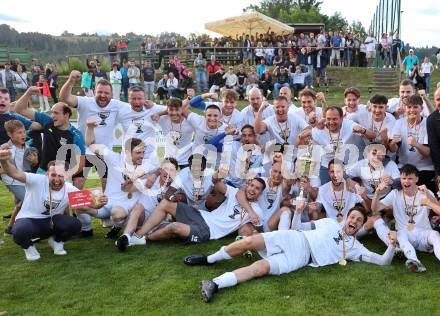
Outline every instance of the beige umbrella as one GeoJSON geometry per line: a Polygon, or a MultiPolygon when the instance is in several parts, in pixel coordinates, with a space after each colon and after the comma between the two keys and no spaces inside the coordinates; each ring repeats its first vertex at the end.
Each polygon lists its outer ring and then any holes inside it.
{"type": "Polygon", "coordinates": [[[294,33],[294,28],[258,12],[253,10],[251,10],[241,15],[213,22],[205,23],[205,29],[218,33],[224,36],[228,36],[234,38],[238,35],[240,36],[244,33],[253,35],[258,32],[259,34],[266,33],[269,29],[277,34],[288,33],[294,33]]]}

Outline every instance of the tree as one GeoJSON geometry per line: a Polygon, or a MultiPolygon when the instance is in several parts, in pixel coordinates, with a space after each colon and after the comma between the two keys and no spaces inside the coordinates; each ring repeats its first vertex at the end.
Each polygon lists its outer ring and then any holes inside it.
{"type": "Polygon", "coordinates": [[[310,0],[296,0],[294,5],[297,7],[306,11],[311,11],[309,10],[315,9],[319,12],[322,1],[310,0]]]}

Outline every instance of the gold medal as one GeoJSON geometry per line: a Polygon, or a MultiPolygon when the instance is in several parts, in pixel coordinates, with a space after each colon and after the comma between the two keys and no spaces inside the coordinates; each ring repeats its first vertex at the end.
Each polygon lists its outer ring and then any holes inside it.
{"type": "Polygon", "coordinates": [[[127,196],[129,200],[130,199],[132,198],[132,192],[128,192],[127,196]]]}
{"type": "Polygon", "coordinates": [[[347,261],[345,259],[341,259],[338,261],[339,265],[344,266],[348,265],[347,264],[347,261]]]}
{"type": "Polygon", "coordinates": [[[342,214],[338,214],[337,217],[337,222],[340,223],[343,221],[343,217],[342,214]]]}
{"type": "Polygon", "coordinates": [[[414,228],[414,224],[412,223],[408,223],[407,228],[408,231],[412,231],[414,228]]]}

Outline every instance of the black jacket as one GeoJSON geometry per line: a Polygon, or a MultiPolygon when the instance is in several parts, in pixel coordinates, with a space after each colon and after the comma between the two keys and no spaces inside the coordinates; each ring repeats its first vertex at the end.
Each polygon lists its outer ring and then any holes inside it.
{"type": "Polygon", "coordinates": [[[436,110],[430,114],[427,120],[428,146],[429,145],[431,152],[431,156],[433,164],[435,169],[436,175],[440,175],[440,111],[436,110]]]}

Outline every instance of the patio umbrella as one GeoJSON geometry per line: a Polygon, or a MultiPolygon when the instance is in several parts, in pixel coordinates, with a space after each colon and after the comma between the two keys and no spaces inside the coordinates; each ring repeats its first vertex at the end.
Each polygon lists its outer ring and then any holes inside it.
{"type": "Polygon", "coordinates": [[[228,36],[233,38],[237,35],[242,35],[243,33],[252,35],[258,32],[259,34],[267,32],[270,26],[270,31],[276,32],[274,34],[289,33],[294,33],[294,28],[258,12],[253,10],[251,10],[239,16],[227,18],[222,20],[211,22],[205,24],[206,29],[220,34],[224,36],[228,36]]]}

